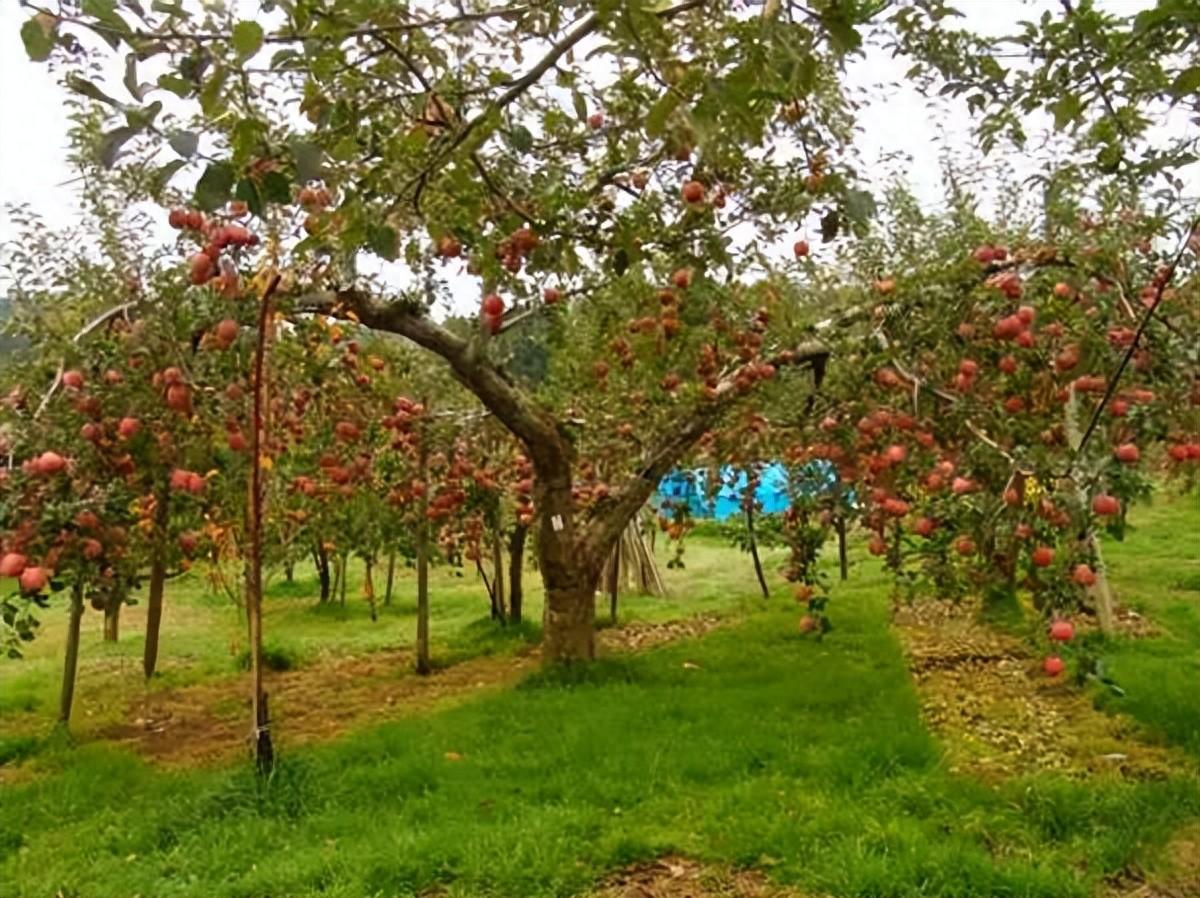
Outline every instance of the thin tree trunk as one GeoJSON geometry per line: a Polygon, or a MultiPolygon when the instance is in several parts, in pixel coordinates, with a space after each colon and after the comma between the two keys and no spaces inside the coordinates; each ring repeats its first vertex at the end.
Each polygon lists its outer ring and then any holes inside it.
{"type": "Polygon", "coordinates": [[[246,565],[246,608],[248,621],[252,699],[252,742],[256,768],[261,775],[273,770],[274,758],[269,726],[266,696],[263,689],[262,627],[262,569],[264,498],[262,447],[265,429],[265,415],[268,407],[265,365],[272,295],[281,277],[276,274],[265,291],[260,303],[256,350],[254,360],[252,425],[250,443],[251,471],[249,505],[249,535],[246,565]]]}
{"type": "Polygon", "coordinates": [[[370,617],[373,622],[378,620],[373,579],[374,557],[369,557],[365,559],[365,573],[363,589],[365,598],[369,604],[370,612],[370,617]]]}
{"type": "Polygon", "coordinates": [[[615,625],[618,619],[618,605],[620,568],[621,540],[618,540],[613,551],[609,585],[610,611],[610,622],[615,625]]]}
{"type": "Polygon", "coordinates": [[[397,552],[393,549],[389,553],[388,560],[384,601],[384,606],[390,606],[392,601],[397,552]]]}
{"type": "Polygon", "coordinates": [[[509,599],[510,619],[515,623],[519,624],[522,620],[523,608],[523,573],[525,545],[528,528],[523,524],[517,524],[514,529],[510,543],[509,586],[509,599]]]}
{"type": "Polygon", "coordinates": [[[72,708],[76,678],[80,639],[81,621],[84,610],[83,594],[84,584],[82,579],[77,579],[72,588],[68,627],[66,638],[62,687],[60,696],[59,723],[65,726],[69,725],[72,708]]]}
{"type": "Polygon", "coordinates": [[[144,677],[148,680],[153,676],[156,670],[166,577],[167,549],[170,491],[161,487],[156,496],[154,525],[155,531],[147,600],[147,616],[143,660],[144,677]]]}
{"type": "Polygon", "coordinates": [[[745,513],[748,536],[749,550],[752,557],[756,576],[764,599],[769,598],[769,589],[764,574],[757,548],[754,523],[753,502],[746,504],[745,513]]]}
{"type": "Polygon", "coordinates": [[[104,608],[104,615],[103,638],[105,642],[117,642],[119,638],[119,624],[121,607],[124,603],[122,595],[118,594],[110,597],[104,608]]]}
{"type": "Polygon", "coordinates": [[[314,559],[320,586],[320,603],[328,602],[331,596],[331,583],[328,554],[323,545],[318,539],[313,551],[314,559]]]}
{"type": "Polygon", "coordinates": [[[344,607],[346,603],[346,599],[348,579],[348,574],[349,558],[348,553],[343,553],[340,557],[340,563],[341,571],[339,587],[339,598],[340,604],[344,607]]]}
{"type": "Polygon", "coordinates": [[[840,573],[840,579],[845,582],[848,578],[848,559],[847,544],[846,523],[844,517],[837,515],[834,520],[838,543],[838,550],[840,573]]]}
{"type": "Polygon", "coordinates": [[[286,561],[284,567],[285,579],[287,583],[294,583],[294,563],[291,561],[286,561]]]}
{"type": "MultiPolygon", "coordinates": [[[[429,649],[429,607],[428,584],[428,499],[423,491],[418,502],[418,522],[416,530],[417,627],[416,662],[415,670],[418,674],[425,675],[431,672],[429,649]]],[[[419,476],[423,482],[426,476],[426,465],[427,459],[425,445],[422,439],[418,462],[419,476]]]]}
{"type": "Polygon", "coordinates": [[[492,551],[493,574],[494,580],[493,585],[497,619],[502,623],[506,623],[507,617],[505,598],[503,552],[502,538],[499,526],[493,530],[492,551]]]}

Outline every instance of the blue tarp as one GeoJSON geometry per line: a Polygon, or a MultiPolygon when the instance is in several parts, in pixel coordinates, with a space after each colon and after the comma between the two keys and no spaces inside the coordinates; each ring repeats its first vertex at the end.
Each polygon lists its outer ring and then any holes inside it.
{"type": "MultiPolygon", "coordinates": [[[[748,481],[745,471],[724,465],[720,470],[721,486],[717,489],[713,499],[709,499],[709,469],[677,470],[666,476],[660,483],[653,503],[656,507],[665,503],[677,505],[686,504],[693,517],[723,520],[741,511],[742,496],[748,481]]],[[[762,467],[755,496],[761,511],[768,514],[781,512],[790,507],[789,482],[786,468],[777,462],[762,467]]],[[[836,468],[826,461],[813,461],[800,470],[793,488],[802,495],[817,495],[831,490],[837,483],[836,468]]]]}

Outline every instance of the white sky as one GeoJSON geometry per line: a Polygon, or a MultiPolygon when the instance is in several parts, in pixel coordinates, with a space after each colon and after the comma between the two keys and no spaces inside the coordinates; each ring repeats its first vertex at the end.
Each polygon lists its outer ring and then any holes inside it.
{"type": "MultiPolygon", "coordinates": [[[[14,0],[0,0],[0,202],[30,203],[52,227],[69,226],[78,210],[75,188],[66,182],[72,177],[65,160],[67,122],[64,113],[62,89],[44,65],[29,62],[19,38],[19,27],[29,14],[14,0]]],[[[947,147],[959,155],[973,152],[969,117],[962,103],[940,99],[932,103],[903,82],[907,63],[874,51],[868,59],[859,58],[850,69],[851,83],[861,86],[899,82],[899,86],[878,91],[873,102],[861,110],[859,150],[867,167],[882,173],[896,170],[895,164],[872,166],[871,162],[899,153],[910,158],[905,174],[923,203],[938,206],[942,197],[938,154],[947,147]]],[[[1043,10],[1061,11],[1057,0],[959,0],[957,7],[965,13],[964,25],[979,31],[999,34],[1011,29],[1017,20],[1037,18],[1043,10]]],[[[1103,0],[1100,6],[1126,14],[1152,4],[1149,0],[1103,0]]],[[[1033,170],[1019,155],[1010,152],[1003,157],[1021,175],[1033,170]]],[[[14,236],[15,226],[0,216],[0,244],[14,236]]]]}

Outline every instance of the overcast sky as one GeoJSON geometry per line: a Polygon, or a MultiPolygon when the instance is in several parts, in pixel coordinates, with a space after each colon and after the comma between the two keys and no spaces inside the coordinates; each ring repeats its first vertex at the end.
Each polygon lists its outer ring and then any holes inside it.
{"type": "MultiPolygon", "coordinates": [[[[28,62],[19,37],[19,27],[28,15],[15,0],[0,0],[0,202],[28,202],[54,227],[70,224],[78,208],[75,188],[68,183],[71,176],[65,161],[66,125],[62,90],[44,65],[28,62]]],[[[972,144],[968,117],[962,104],[942,99],[932,104],[903,82],[907,63],[876,52],[853,63],[850,73],[851,82],[860,86],[900,82],[900,87],[880,89],[860,115],[862,134],[858,147],[866,164],[900,153],[908,157],[905,174],[924,202],[932,207],[942,199],[938,153],[946,146],[961,154],[970,153],[972,144]]],[[[1001,33],[1012,28],[1015,20],[1036,18],[1045,9],[1061,11],[1057,0],[958,0],[967,27],[989,33],[1001,33]]],[[[1100,4],[1115,11],[1130,12],[1150,5],[1149,0],[1109,0],[1100,4]]],[[[0,214],[0,242],[12,238],[15,227],[0,214]]],[[[1006,159],[1024,175],[1031,169],[1020,156],[1009,153],[1006,159]]],[[[895,171],[895,165],[870,166],[875,171],[895,171]]],[[[253,0],[242,0],[243,7],[253,5],[253,0]]]]}

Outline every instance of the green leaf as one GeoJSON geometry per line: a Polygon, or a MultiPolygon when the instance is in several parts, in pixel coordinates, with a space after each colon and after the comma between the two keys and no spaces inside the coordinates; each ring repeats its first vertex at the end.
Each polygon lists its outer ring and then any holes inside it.
{"type": "Polygon", "coordinates": [[[118,48],[121,37],[128,38],[131,33],[128,25],[121,16],[115,12],[115,0],[83,0],[81,8],[83,15],[94,19],[100,24],[92,23],[84,23],[100,36],[114,49],[118,48]]]}
{"type": "Polygon", "coordinates": [[[660,136],[664,133],[666,124],[670,116],[679,106],[681,102],[681,97],[678,92],[669,88],[654,104],[646,115],[645,128],[647,136],[654,137],[660,136]]]}
{"type": "Polygon", "coordinates": [[[820,221],[821,234],[823,242],[827,243],[836,238],[840,229],[840,217],[838,209],[834,208],[827,211],[822,217],[820,221]]]}
{"type": "Polygon", "coordinates": [[[585,98],[577,91],[572,91],[572,101],[577,118],[582,122],[587,120],[589,114],[587,104],[585,98]]]}
{"type": "Polygon", "coordinates": [[[1183,70],[1173,81],[1170,88],[1171,94],[1178,99],[1186,95],[1194,93],[1200,89],[1200,64],[1183,70]]]}
{"type": "Polygon", "coordinates": [[[188,14],[182,6],[180,0],[153,0],[151,7],[152,11],[163,13],[172,16],[187,18],[188,14]]]}
{"type": "Polygon", "coordinates": [[[170,74],[163,74],[157,80],[157,85],[161,88],[169,91],[182,98],[186,98],[192,91],[194,86],[193,83],[184,78],[170,74]]]}
{"type": "Polygon", "coordinates": [[[301,183],[322,178],[324,173],[323,162],[323,154],[320,146],[301,140],[293,140],[290,145],[296,168],[296,180],[301,183]]]}
{"type": "Polygon", "coordinates": [[[213,163],[208,165],[198,182],[195,189],[195,201],[197,206],[206,211],[211,211],[221,206],[228,200],[235,181],[235,173],[233,167],[227,163],[213,163]]]}
{"type": "Polygon", "coordinates": [[[852,224],[857,227],[864,227],[877,212],[877,204],[872,194],[865,190],[851,189],[846,192],[844,207],[846,214],[852,224]]]}
{"type": "Polygon", "coordinates": [[[185,159],[191,158],[196,152],[198,148],[199,136],[196,132],[190,131],[177,131],[170,136],[168,140],[170,146],[176,153],[185,159]]]}
{"type": "Polygon", "coordinates": [[[88,97],[115,107],[120,107],[118,101],[104,93],[93,83],[71,72],[66,79],[66,85],[70,90],[88,97]]]}
{"type": "Polygon", "coordinates": [[[398,234],[392,227],[385,225],[372,224],[368,227],[367,238],[368,246],[377,255],[389,261],[397,259],[398,243],[398,234]]]}
{"type": "Polygon", "coordinates": [[[526,128],[519,124],[512,126],[508,134],[510,143],[514,149],[521,153],[527,153],[532,149],[534,141],[532,133],[526,128]]]}
{"type": "Polygon", "coordinates": [[[828,36],[830,45],[834,51],[842,55],[858,50],[862,44],[862,37],[846,17],[843,9],[838,6],[831,6],[821,14],[820,18],[828,36]]]}
{"type": "Polygon", "coordinates": [[[242,59],[246,59],[254,55],[262,47],[264,40],[264,31],[258,23],[253,21],[243,21],[235,25],[232,32],[232,46],[242,59]]]}
{"type": "Polygon", "coordinates": [[[1056,130],[1061,131],[1068,125],[1078,120],[1082,113],[1082,101],[1078,95],[1071,93],[1065,93],[1059,100],[1051,104],[1049,108],[1054,117],[1056,130]]]}
{"type": "Polygon", "coordinates": [[[162,109],[162,102],[156,101],[144,107],[124,106],[127,123],[129,126],[140,130],[150,126],[162,109]]]}
{"type": "Polygon", "coordinates": [[[124,144],[140,132],[143,128],[124,126],[114,129],[102,135],[99,147],[99,157],[103,166],[110,169],[114,166],[117,157],[124,144]]]}
{"type": "Polygon", "coordinates": [[[228,75],[228,70],[222,66],[215,69],[200,93],[199,100],[202,111],[207,115],[212,115],[216,113],[221,93],[228,75]]]}
{"type": "Polygon", "coordinates": [[[156,170],[153,177],[158,190],[163,189],[172,177],[187,164],[185,160],[177,159],[165,164],[156,170]]]}
{"type": "Polygon", "coordinates": [[[286,204],[290,202],[291,198],[290,184],[286,176],[277,171],[270,171],[263,176],[260,186],[260,192],[265,202],[286,204]]]}
{"type": "Polygon", "coordinates": [[[20,32],[22,41],[29,58],[34,61],[45,61],[50,55],[54,45],[53,30],[48,31],[41,23],[38,17],[27,20],[22,26],[20,32]]]}
{"type": "Polygon", "coordinates": [[[253,215],[261,216],[264,212],[261,192],[253,180],[246,178],[238,182],[234,195],[236,199],[244,201],[253,215]]]}

